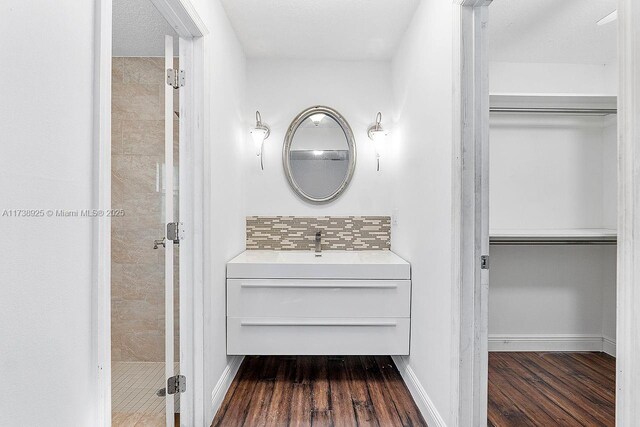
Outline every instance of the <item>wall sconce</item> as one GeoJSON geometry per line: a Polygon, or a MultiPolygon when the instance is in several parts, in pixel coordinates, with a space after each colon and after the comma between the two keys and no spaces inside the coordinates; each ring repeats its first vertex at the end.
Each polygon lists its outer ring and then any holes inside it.
{"type": "Polygon", "coordinates": [[[256,155],[260,157],[261,170],[264,170],[263,163],[263,151],[264,141],[268,138],[270,134],[270,130],[269,126],[262,122],[260,113],[256,110],[256,123],[255,127],[250,130],[251,135],[254,142],[255,147],[256,151],[256,155]]]}
{"type": "Polygon", "coordinates": [[[386,138],[389,132],[383,129],[381,123],[382,117],[381,112],[378,112],[376,116],[375,124],[369,127],[367,132],[368,136],[374,143],[375,148],[376,152],[377,164],[377,171],[381,170],[380,169],[380,159],[381,155],[383,155],[386,148],[386,138]]]}

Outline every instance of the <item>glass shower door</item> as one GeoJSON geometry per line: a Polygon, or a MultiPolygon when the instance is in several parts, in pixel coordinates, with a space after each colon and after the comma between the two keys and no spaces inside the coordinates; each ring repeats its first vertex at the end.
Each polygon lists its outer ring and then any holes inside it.
{"type": "MultiPolygon", "coordinates": [[[[167,307],[177,306],[174,298],[177,280],[166,282],[166,272],[176,272],[177,245],[166,245],[166,224],[177,216],[165,213],[167,202],[172,202],[177,190],[173,168],[177,155],[173,151],[173,140],[169,146],[165,136],[170,135],[172,141],[175,122],[172,111],[174,88],[167,86],[165,57],[114,57],[113,61],[112,106],[112,199],[113,209],[122,209],[126,214],[112,218],[111,303],[112,401],[112,426],[147,425],[165,425],[168,418],[172,423],[177,404],[169,408],[170,417],[166,417],[167,378],[177,373],[166,366],[167,341],[172,342],[178,334],[175,330],[175,311],[167,313],[167,307]],[[168,88],[171,96],[162,96],[168,88]],[[167,176],[173,183],[166,184],[167,176]],[[165,109],[165,99],[169,107],[165,109]]],[[[175,363],[175,352],[170,355],[175,363]]],[[[170,396],[173,403],[175,395],[170,396]]]]}

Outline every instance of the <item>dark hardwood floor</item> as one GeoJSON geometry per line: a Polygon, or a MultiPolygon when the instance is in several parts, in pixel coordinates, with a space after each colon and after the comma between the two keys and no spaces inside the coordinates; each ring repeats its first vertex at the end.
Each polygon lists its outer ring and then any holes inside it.
{"type": "Polygon", "coordinates": [[[531,353],[489,353],[489,395],[488,422],[489,426],[615,426],[615,358],[602,353],[531,353]]]}
{"type": "MultiPolygon", "coordinates": [[[[389,426],[422,426],[426,425],[391,359],[387,357],[262,357],[250,356],[245,359],[214,420],[213,426],[389,426]]],[[[603,353],[489,353],[489,392],[488,425],[497,427],[524,426],[615,426],[615,359],[603,353]]]]}
{"type": "Polygon", "coordinates": [[[244,361],[225,398],[213,422],[212,426],[349,426],[427,426],[390,357],[369,357],[347,356],[325,357],[321,356],[267,357],[247,356],[244,361]]]}

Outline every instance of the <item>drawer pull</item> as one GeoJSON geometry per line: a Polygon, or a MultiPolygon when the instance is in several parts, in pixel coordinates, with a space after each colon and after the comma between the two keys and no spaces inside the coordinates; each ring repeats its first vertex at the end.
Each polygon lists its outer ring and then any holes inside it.
{"type": "Polygon", "coordinates": [[[347,322],[341,321],[337,322],[319,321],[281,321],[259,320],[252,320],[250,321],[241,321],[241,326],[342,326],[373,327],[396,327],[397,323],[394,321],[386,321],[382,322],[378,321],[374,322],[361,321],[347,322]]]}
{"type": "Polygon", "coordinates": [[[321,283],[315,284],[275,283],[242,283],[241,288],[290,288],[303,289],[332,288],[349,289],[353,288],[358,289],[398,289],[398,284],[343,284],[321,283]]]}

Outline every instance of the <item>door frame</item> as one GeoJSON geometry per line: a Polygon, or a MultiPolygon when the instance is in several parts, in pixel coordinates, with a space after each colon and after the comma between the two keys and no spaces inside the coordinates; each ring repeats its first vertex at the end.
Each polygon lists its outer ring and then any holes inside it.
{"type": "MultiPolygon", "coordinates": [[[[482,174],[488,140],[489,111],[487,7],[491,0],[454,0],[454,104],[453,255],[453,309],[454,345],[452,361],[452,425],[469,426],[486,426],[487,415],[488,297],[487,276],[481,274],[479,257],[488,243],[483,231],[487,226],[483,223],[489,199],[482,199],[487,194],[488,174],[482,174]]],[[[640,279],[640,246],[640,167],[640,88],[640,4],[635,0],[618,0],[618,55],[619,73],[618,96],[618,216],[616,378],[616,424],[620,426],[636,426],[640,417],[640,365],[636,361],[640,351],[640,290],[633,284],[640,279]]]]}
{"type": "MultiPolygon", "coordinates": [[[[179,36],[180,66],[188,77],[180,101],[180,203],[184,208],[179,221],[185,223],[180,258],[180,354],[181,374],[187,375],[187,391],[181,395],[181,425],[204,425],[204,317],[203,278],[204,269],[203,198],[207,185],[204,180],[204,159],[205,61],[204,38],[209,32],[189,0],[151,0],[179,36]]],[[[107,213],[111,207],[111,94],[112,42],[112,0],[95,0],[94,73],[94,90],[93,181],[93,207],[107,213]]],[[[111,426],[111,219],[105,216],[93,222],[92,334],[93,362],[96,369],[95,383],[97,395],[93,426],[111,426]]]]}
{"type": "Polygon", "coordinates": [[[486,426],[487,414],[488,350],[488,270],[481,268],[481,256],[489,254],[488,195],[489,100],[489,71],[487,19],[490,0],[453,0],[453,76],[454,80],[453,113],[453,173],[452,198],[453,208],[452,235],[453,266],[452,317],[453,326],[451,417],[453,426],[486,426]]]}
{"type": "Polygon", "coordinates": [[[640,322],[638,318],[640,311],[640,289],[633,285],[640,281],[640,230],[640,177],[637,171],[640,170],[640,82],[640,7],[637,0],[618,0],[618,55],[619,73],[618,96],[618,237],[617,284],[616,383],[616,424],[620,426],[638,425],[640,418],[640,364],[636,362],[640,353],[640,322]]]}

